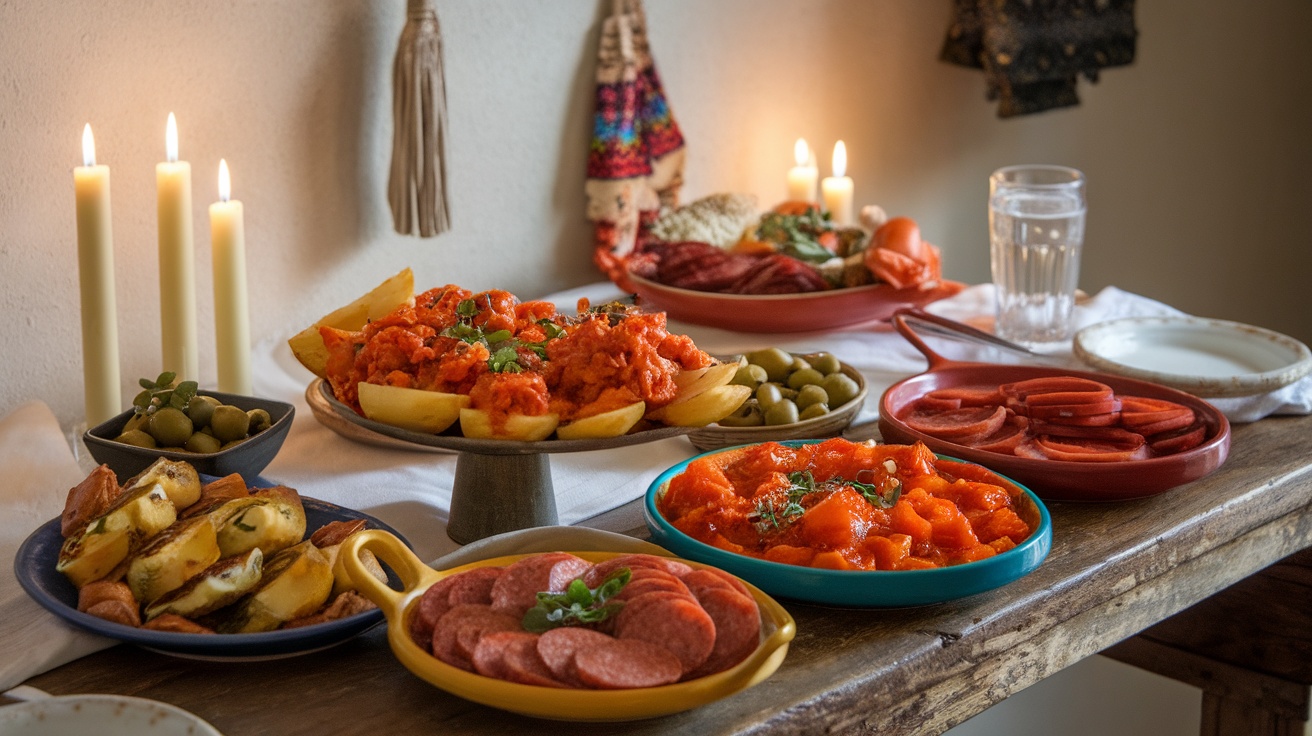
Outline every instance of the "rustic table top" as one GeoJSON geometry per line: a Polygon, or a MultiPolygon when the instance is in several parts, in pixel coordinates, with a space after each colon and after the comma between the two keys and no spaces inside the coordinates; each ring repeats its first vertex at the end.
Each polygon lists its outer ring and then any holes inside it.
{"type": "MultiPolygon", "coordinates": [[[[939,733],[1047,676],[1189,606],[1285,556],[1312,545],[1312,417],[1277,417],[1234,428],[1230,459],[1212,476],[1152,498],[1111,504],[1049,503],[1055,532],[1051,555],[1034,573],[1000,589],[951,603],[897,610],[842,610],[783,601],[796,620],[798,633],[781,668],[764,683],[716,703],[673,716],[625,725],[625,733],[691,732],[700,734],[877,732],[882,734],[939,733]]],[[[391,655],[382,626],[336,648],[295,658],[257,663],[213,663],[174,658],[129,646],[115,647],[70,663],[24,683],[57,694],[104,692],[152,698],[186,708],[228,734],[416,733],[505,734],[544,728],[543,722],[479,706],[438,690],[410,674],[391,655]]],[[[573,734],[613,733],[614,724],[569,724],[573,734]]]]}

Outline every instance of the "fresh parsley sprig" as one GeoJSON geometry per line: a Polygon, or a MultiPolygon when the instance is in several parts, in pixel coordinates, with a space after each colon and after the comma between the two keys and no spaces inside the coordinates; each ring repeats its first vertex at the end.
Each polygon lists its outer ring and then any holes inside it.
{"type": "Polygon", "coordinates": [[[566,626],[575,626],[599,622],[616,615],[625,603],[613,599],[631,579],[630,568],[620,568],[595,589],[589,588],[582,580],[576,579],[562,593],[538,592],[537,604],[526,612],[521,623],[525,630],[535,633],[541,633],[551,629],[566,626]]]}

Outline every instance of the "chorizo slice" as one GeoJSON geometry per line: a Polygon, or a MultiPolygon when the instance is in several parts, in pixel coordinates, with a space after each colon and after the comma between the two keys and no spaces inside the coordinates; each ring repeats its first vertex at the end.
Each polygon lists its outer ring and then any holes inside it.
{"type": "Polygon", "coordinates": [[[431,653],[431,644],[436,623],[450,609],[449,592],[457,576],[453,575],[442,579],[431,585],[423,594],[414,609],[409,622],[409,631],[412,639],[422,648],[431,653]]]}
{"type": "Polygon", "coordinates": [[[562,551],[535,555],[521,559],[507,566],[493,585],[491,591],[492,606],[496,609],[518,617],[537,604],[537,592],[562,592],[573,579],[583,576],[592,567],[592,563],[562,551]]]}
{"type": "Polygon", "coordinates": [[[1206,437],[1207,427],[1201,421],[1197,421],[1192,425],[1182,429],[1156,434],[1148,438],[1149,445],[1155,455],[1161,456],[1179,453],[1192,449],[1202,443],[1206,437]]]}
{"type": "Polygon", "coordinates": [[[677,682],[682,674],[682,663],[676,655],[660,645],[638,639],[611,639],[601,646],[580,650],[575,657],[575,665],[579,679],[588,686],[600,689],[623,689],[653,687],[677,682]]]}
{"type": "Polygon", "coordinates": [[[754,599],[743,595],[730,588],[709,589],[697,597],[699,602],[715,624],[715,641],[710,657],[689,677],[696,677],[720,672],[739,663],[754,651],[760,642],[761,620],[759,609],[754,599]]]}
{"type": "Polygon", "coordinates": [[[709,615],[695,599],[667,593],[649,593],[629,600],[616,618],[615,635],[617,639],[640,639],[666,648],[678,658],[685,674],[696,669],[710,656],[716,637],[715,624],[709,615]]]}
{"type": "Polygon", "coordinates": [[[528,636],[508,639],[502,653],[505,669],[505,679],[522,684],[546,687],[565,688],[567,684],[554,677],[538,653],[537,643],[538,635],[525,632],[528,636]]]}
{"type": "Polygon", "coordinates": [[[452,606],[462,604],[473,603],[492,604],[491,592],[494,584],[501,575],[504,569],[500,567],[482,567],[472,569],[456,575],[449,589],[448,598],[448,604],[452,606]]]}
{"type": "Polygon", "coordinates": [[[467,654],[462,654],[457,647],[457,639],[460,629],[465,622],[485,620],[495,612],[490,605],[480,604],[463,604],[451,608],[435,623],[430,650],[435,657],[448,664],[470,672],[474,670],[467,654]]]}
{"type": "Polygon", "coordinates": [[[607,645],[614,638],[594,630],[572,626],[547,630],[539,636],[536,643],[538,654],[555,679],[565,683],[581,687],[584,683],[578,678],[575,659],[578,652],[607,645]]]}
{"type": "Polygon", "coordinates": [[[649,554],[637,553],[620,555],[596,564],[584,577],[584,582],[591,588],[596,588],[608,577],[619,569],[628,567],[631,571],[640,568],[651,568],[667,572],[679,578],[691,571],[691,567],[681,561],[649,554]]]}
{"type": "Polygon", "coordinates": [[[974,436],[982,437],[991,434],[1001,428],[1007,417],[1007,410],[1001,406],[995,407],[975,407],[943,412],[914,411],[903,419],[906,425],[916,431],[951,441],[955,438],[974,436]]]}
{"type": "Polygon", "coordinates": [[[455,648],[457,653],[472,663],[473,653],[480,639],[490,633],[506,631],[523,631],[519,618],[498,611],[492,610],[484,616],[472,617],[457,623],[455,637],[455,648]]]}
{"type": "Polygon", "coordinates": [[[475,672],[482,675],[499,679],[506,679],[507,671],[505,660],[505,652],[512,641],[525,637],[535,641],[537,636],[529,632],[523,631],[497,631],[488,633],[479,640],[474,650],[471,660],[475,672]]]}
{"type": "MultiPolygon", "coordinates": [[[[716,568],[710,567],[708,568],[703,568],[690,572],[689,575],[695,573],[711,575],[726,583],[730,587],[751,599],[752,595],[746,584],[733,575],[723,570],[716,568]]],[[[684,576],[685,583],[691,585],[687,580],[687,575],[684,576]]],[[[700,578],[694,577],[695,580],[700,578]]]]}

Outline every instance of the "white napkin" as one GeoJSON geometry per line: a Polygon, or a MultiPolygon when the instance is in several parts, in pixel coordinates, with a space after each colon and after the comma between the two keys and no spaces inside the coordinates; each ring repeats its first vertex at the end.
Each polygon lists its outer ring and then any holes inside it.
{"type": "Polygon", "coordinates": [[[0,488],[0,560],[8,562],[0,570],[0,692],[71,660],[113,645],[115,641],[76,630],[36,603],[19,587],[12,562],[21,543],[36,529],[62,513],[68,490],[85,478],[54,415],[44,402],[32,401],[21,405],[0,420],[0,468],[4,469],[5,481],[0,488]]]}

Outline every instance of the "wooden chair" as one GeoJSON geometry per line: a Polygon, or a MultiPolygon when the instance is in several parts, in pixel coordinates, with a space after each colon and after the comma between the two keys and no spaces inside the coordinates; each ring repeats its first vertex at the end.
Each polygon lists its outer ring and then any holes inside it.
{"type": "Polygon", "coordinates": [[[1176,615],[1102,652],[1105,656],[1203,689],[1201,736],[1303,736],[1309,716],[1309,689],[1312,684],[1312,548],[1291,556],[1176,615]]]}

